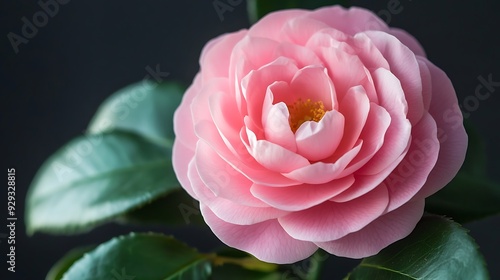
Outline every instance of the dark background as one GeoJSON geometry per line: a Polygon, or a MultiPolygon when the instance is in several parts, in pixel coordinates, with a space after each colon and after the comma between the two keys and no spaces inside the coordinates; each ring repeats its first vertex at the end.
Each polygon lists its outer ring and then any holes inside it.
{"type": "MultiPolygon", "coordinates": [[[[82,134],[99,104],[114,91],[145,77],[147,65],[155,68],[158,63],[161,70],[170,73],[169,79],[189,84],[198,69],[198,58],[202,47],[210,39],[220,34],[248,27],[245,2],[234,7],[233,11],[224,13],[222,21],[210,1],[70,1],[59,9],[27,44],[21,44],[16,55],[6,35],[11,32],[21,35],[22,17],[26,17],[32,22],[33,15],[42,9],[36,1],[12,1],[0,0],[0,42],[1,70],[0,74],[2,169],[5,175],[7,168],[16,168],[17,191],[16,274],[6,272],[7,241],[0,235],[0,271],[1,279],[43,279],[52,264],[70,249],[78,246],[104,242],[114,236],[134,230],[150,229],[170,233],[202,250],[208,250],[221,244],[212,234],[200,229],[146,228],[127,227],[113,224],[101,227],[87,234],[75,236],[56,236],[37,234],[31,237],[26,236],[23,222],[25,193],[35,173],[45,159],[70,139],[82,134]]],[[[351,1],[355,5],[366,7],[378,13],[393,26],[406,29],[422,43],[430,60],[447,72],[454,84],[461,103],[472,98],[480,76],[487,78],[491,74],[494,81],[500,81],[500,1],[432,1],[400,0],[403,10],[396,14],[386,13],[389,0],[379,1],[351,1]]],[[[500,135],[499,131],[500,115],[498,111],[500,86],[485,100],[479,102],[474,110],[468,110],[470,120],[484,137],[488,154],[490,176],[499,182],[500,135]]],[[[492,279],[500,279],[500,216],[465,225],[478,243],[487,260],[492,279]]],[[[328,258],[328,279],[341,279],[356,262],[333,257],[328,258]]],[[[1,193],[2,206],[6,208],[6,183],[1,193]]],[[[1,219],[5,222],[6,212],[2,208],[1,219]]],[[[1,225],[0,234],[7,233],[7,229],[1,225]]]]}

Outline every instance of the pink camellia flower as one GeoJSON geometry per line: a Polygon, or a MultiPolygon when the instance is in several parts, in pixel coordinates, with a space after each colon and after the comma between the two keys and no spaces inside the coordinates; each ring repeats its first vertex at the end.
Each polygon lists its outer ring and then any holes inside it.
{"type": "Polygon", "coordinates": [[[375,254],[388,245],[408,235],[422,216],[425,198],[442,188],[454,177],[464,160],[467,141],[454,89],[446,74],[426,59],[424,51],[414,37],[401,30],[390,28],[370,11],[358,8],[344,9],[338,5],[312,11],[300,10],[286,10],[269,14],[247,30],[223,35],[209,42],[203,49],[200,60],[201,69],[186,93],[174,117],[176,139],[173,150],[173,164],[180,183],[191,196],[199,201],[203,217],[217,237],[229,246],[248,252],[264,261],[276,263],[292,263],[306,258],[319,248],[338,256],[361,258],[375,254]]]}

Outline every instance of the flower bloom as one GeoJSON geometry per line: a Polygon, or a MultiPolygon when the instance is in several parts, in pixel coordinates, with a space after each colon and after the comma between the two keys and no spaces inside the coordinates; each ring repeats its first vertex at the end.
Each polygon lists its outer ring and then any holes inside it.
{"type": "Polygon", "coordinates": [[[372,12],[358,8],[345,9],[337,5],[312,11],[286,10],[267,15],[249,29],[223,35],[210,41],[203,49],[200,59],[200,71],[187,91],[174,117],[176,138],[173,150],[173,165],[181,185],[191,196],[199,201],[203,217],[217,237],[228,245],[250,253],[262,260],[275,263],[291,263],[308,257],[319,247],[334,255],[357,258],[373,255],[390,244],[408,235],[422,216],[425,198],[442,188],[455,176],[465,157],[467,139],[453,86],[444,72],[427,60],[423,50],[415,38],[402,30],[390,28],[372,12]]]}

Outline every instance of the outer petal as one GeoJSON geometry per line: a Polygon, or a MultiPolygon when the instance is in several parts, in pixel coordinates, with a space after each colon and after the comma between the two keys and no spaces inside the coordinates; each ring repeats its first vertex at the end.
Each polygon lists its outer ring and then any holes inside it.
{"type": "Polygon", "coordinates": [[[433,117],[436,122],[438,131],[437,131],[440,144],[439,156],[434,168],[430,174],[426,183],[420,191],[418,195],[419,198],[426,197],[434,193],[449,183],[459,170],[464,160],[468,142],[467,135],[463,126],[463,121],[461,112],[458,106],[457,98],[453,87],[450,80],[444,72],[429,61],[425,60],[432,76],[432,90],[433,94],[429,112],[433,117]]]}
{"type": "Polygon", "coordinates": [[[386,133],[385,137],[384,144],[371,160],[359,170],[359,174],[370,175],[378,173],[394,162],[407,148],[411,139],[411,125],[408,119],[406,119],[407,105],[400,83],[394,75],[385,69],[379,67],[373,74],[377,90],[379,93],[380,105],[387,110],[391,116],[391,123],[386,133]]]}
{"type": "Polygon", "coordinates": [[[281,10],[265,16],[250,28],[248,34],[254,37],[262,37],[277,40],[281,37],[281,33],[284,26],[288,21],[297,17],[308,13],[310,11],[294,9],[289,10],[281,10]]]}
{"type": "Polygon", "coordinates": [[[407,236],[411,233],[422,216],[424,207],[424,200],[417,200],[406,204],[399,208],[380,217],[362,229],[337,240],[326,242],[316,242],[319,247],[332,254],[343,257],[356,258],[362,258],[374,255],[387,246],[407,236]]]}
{"type": "Polygon", "coordinates": [[[279,219],[280,223],[288,234],[297,239],[302,240],[310,240],[316,242],[324,242],[334,240],[345,236],[350,233],[360,230],[383,214],[389,201],[387,189],[383,186],[380,186],[361,197],[351,201],[342,203],[326,202],[306,210],[291,213],[279,219]]]}
{"type": "Polygon", "coordinates": [[[250,192],[250,188],[253,183],[233,168],[226,162],[218,156],[216,152],[209,148],[204,144],[200,143],[194,160],[200,178],[203,182],[205,186],[211,190],[215,196],[230,200],[238,204],[254,207],[269,207],[269,205],[254,197],[250,192]]]}
{"type": "Polygon", "coordinates": [[[353,176],[349,176],[320,185],[313,185],[305,184],[283,188],[275,188],[267,186],[255,184],[251,187],[251,193],[256,197],[273,207],[288,211],[298,211],[306,209],[324,202],[339,193],[349,188],[354,181],[353,176]]]}
{"type": "Polygon", "coordinates": [[[401,43],[397,38],[388,34],[388,33],[376,31],[368,31],[366,34],[378,48],[390,65],[390,70],[400,81],[408,106],[408,110],[407,117],[413,125],[419,121],[424,112],[424,105],[422,97],[422,82],[418,63],[414,53],[406,46],[401,43]]]}
{"type": "MultiPolygon", "coordinates": [[[[197,169],[196,163],[192,162],[189,167],[188,175],[194,192],[201,202],[206,205],[220,218],[224,220],[235,224],[246,225],[253,224],[268,220],[273,219],[286,215],[287,212],[269,207],[255,207],[245,206],[223,198],[217,197],[214,194],[205,184],[200,178],[197,169]]],[[[209,147],[197,145],[198,147],[210,149],[209,147]]],[[[203,141],[199,143],[203,145],[203,141]]]]}
{"type": "Polygon", "coordinates": [[[185,143],[186,147],[194,151],[194,148],[198,139],[194,132],[193,126],[194,128],[193,120],[190,107],[192,102],[194,98],[198,95],[201,88],[201,75],[199,72],[195,77],[193,82],[191,86],[187,89],[183,97],[182,101],[180,105],[176,110],[173,117],[174,121],[174,131],[176,136],[175,141],[181,141],[185,143]]]}
{"type": "Polygon", "coordinates": [[[421,45],[414,37],[404,30],[397,28],[392,28],[387,32],[394,36],[398,38],[402,43],[408,47],[417,55],[424,57],[426,57],[425,51],[421,45]]]}
{"type": "Polygon", "coordinates": [[[228,223],[218,218],[205,204],[200,204],[202,214],[205,220],[216,236],[223,242],[229,246],[248,252],[263,261],[282,264],[289,263],[293,263],[304,259],[310,256],[316,251],[317,247],[313,242],[301,241],[294,239],[287,234],[280,225],[277,220],[271,220],[256,224],[244,226],[228,223]]]}
{"type": "Polygon", "coordinates": [[[202,51],[199,62],[202,70],[203,81],[205,82],[209,79],[215,77],[229,77],[230,56],[234,47],[244,36],[248,32],[245,30],[240,30],[242,31],[222,35],[212,40],[206,44],[202,51]]]}
{"type": "Polygon", "coordinates": [[[379,30],[388,31],[388,25],[372,12],[366,9],[355,7],[348,9],[346,9],[340,6],[334,6],[332,7],[319,8],[306,16],[310,18],[321,21],[334,28],[338,29],[347,34],[352,35],[356,34],[356,33],[368,30],[379,30]]]}
{"type": "Polygon", "coordinates": [[[430,115],[426,113],[419,123],[413,128],[412,132],[413,136],[411,145],[405,157],[384,182],[388,189],[390,194],[390,203],[388,207],[388,212],[399,207],[411,199],[415,194],[421,190],[435,164],[438,157],[439,147],[437,136],[436,124],[430,115]]]}

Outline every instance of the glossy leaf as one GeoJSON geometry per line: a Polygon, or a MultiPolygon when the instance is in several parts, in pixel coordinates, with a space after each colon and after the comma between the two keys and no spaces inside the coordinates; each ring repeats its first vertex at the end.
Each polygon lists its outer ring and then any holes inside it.
{"type": "Polygon", "coordinates": [[[207,279],[211,273],[211,266],[208,257],[180,242],[171,237],[152,233],[132,233],[132,234],[115,238],[101,245],[76,262],[64,275],[63,280],[72,280],[76,279],[83,280],[134,279],[169,280],[193,279],[202,280],[207,279]]]}
{"type": "Polygon", "coordinates": [[[299,8],[304,9],[315,9],[320,7],[333,5],[338,4],[345,6],[347,6],[349,2],[348,0],[247,0],[247,9],[249,16],[250,21],[254,23],[267,14],[274,11],[285,9],[299,8]]]}
{"type": "Polygon", "coordinates": [[[48,273],[45,279],[48,280],[61,280],[64,274],[75,262],[84,256],[84,254],[94,249],[96,246],[88,246],[74,249],[70,251],[66,254],[57,262],[53,266],[48,273]]]}
{"type": "Polygon", "coordinates": [[[26,223],[28,233],[39,231],[55,233],[74,233],[88,230],[99,224],[112,219],[179,188],[179,184],[171,168],[171,152],[169,148],[153,144],[136,134],[122,131],[116,131],[108,133],[78,137],[59,150],[45,162],[35,177],[27,197],[26,223]]]}
{"type": "Polygon", "coordinates": [[[144,81],[131,85],[120,90],[109,97],[98,109],[88,128],[90,134],[119,129],[135,132],[150,140],[171,146],[174,140],[173,123],[173,115],[175,110],[181,101],[184,88],[177,84],[173,83],[165,83],[159,84],[144,80],[144,81]]]}
{"type": "Polygon", "coordinates": [[[477,246],[474,241],[460,225],[443,217],[432,215],[423,217],[415,229],[408,237],[395,243],[384,249],[378,254],[363,260],[346,279],[350,280],[379,279],[389,280],[428,279],[451,280],[479,280],[488,279],[488,275],[483,258],[479,252],[477,246]]]}

